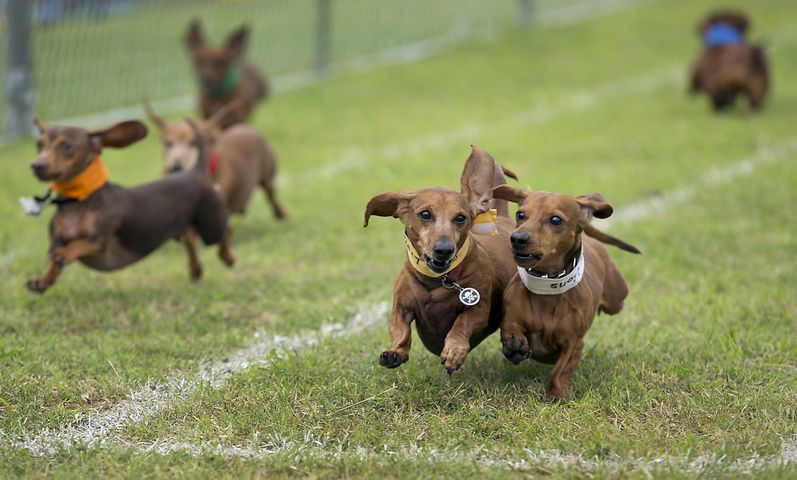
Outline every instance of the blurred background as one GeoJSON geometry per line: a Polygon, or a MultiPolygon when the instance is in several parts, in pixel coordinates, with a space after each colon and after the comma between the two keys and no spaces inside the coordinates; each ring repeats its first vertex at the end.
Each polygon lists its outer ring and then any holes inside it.
{"type": "MultiPolygon", "coordinates": [[[[588,2],[572,0],[410,0],[399,2],[388,0],[215,0],[0,0],[0,49],[9,53],[0,68],[6,87],[0,103],[0,117],[8,139],[30,131],[30,110],[47,119],[95,123],[96,118],[74,118],[100,114],[115,116],[112,111],[137,105],[146,94],[160,110],[175,111],[192,108],[195,83],[182,40],[188,20],[201,18],[210,42],[220,44],[231,28],[243,19],[253,32],[247,56],[251,62],[266,71],[278,90],[307,84],[324,76],[366,69],[381,64],[411,61],[438,53],[475,37],[489,36],[513,26],[565,22],[588,4],[590,9],[613,8],[628,1],[588,2]],[[20,111],[18,116],[6,114],[9,109],[20,111]]],[[[126,112],[116,112],[119,119],[126,112]]]]}

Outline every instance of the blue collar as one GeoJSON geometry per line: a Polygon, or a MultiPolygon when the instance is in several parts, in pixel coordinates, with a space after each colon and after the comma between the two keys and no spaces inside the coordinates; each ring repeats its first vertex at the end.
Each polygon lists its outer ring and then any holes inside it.
{"type": "Polygon", "coordinates": [[[703,34],[703,42],[706,47],[711,47],[740,44],[744,42],[744,38],[741,32],[732,26],[721,22],[710,25],[703,34]]]}

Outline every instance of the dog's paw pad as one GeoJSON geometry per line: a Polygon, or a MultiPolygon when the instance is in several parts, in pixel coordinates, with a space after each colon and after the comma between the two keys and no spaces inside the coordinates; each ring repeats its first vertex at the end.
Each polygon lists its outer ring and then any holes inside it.
{"type": "Polygon", "coordinates": [[[511,338],[504,342],[503,347],[503,353],[510,362],[516,365],[529,357],[530,349],[527,343],[517,338],[516,336],[512,335],[511,338]]]}
{"type": "Polygon", "coordinates": [[[389,368],[395,368],[399,366],[408,360],[408,355],[403,355],[397,352],[393,351],[385,351],[380,354],[379,359],[379,365],[389,368]]]}

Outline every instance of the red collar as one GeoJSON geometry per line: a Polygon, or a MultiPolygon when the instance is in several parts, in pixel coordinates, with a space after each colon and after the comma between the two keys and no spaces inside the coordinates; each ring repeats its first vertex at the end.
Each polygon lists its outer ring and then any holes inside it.
{"type": "Polygon", "coordinates": [[[462,270],[464,265],[464,262],[462,262],[453,269],[446,274],[446,279],[450,281],[456,282],[457,281],[462,270]]]}
{"type": "Polygon", "coordinates": [[[218,154],[216,150],[211,150],[208,157],[208,161],[207,166],[208,170],[211,175],[215,175],[218,167],[218,154]]]}

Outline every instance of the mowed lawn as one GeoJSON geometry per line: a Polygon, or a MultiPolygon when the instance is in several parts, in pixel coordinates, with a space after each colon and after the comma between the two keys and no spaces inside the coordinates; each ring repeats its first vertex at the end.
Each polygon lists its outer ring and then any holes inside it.
{"type": "MultiPolygon", "coordinates": [[[[245,216],[233,219],[236,266],[222,267],[211,247],[202,251],[206,275],[197,285],[189,282],[185,252],[174,242],[126,270],[104,275],[73,264],[44,296],[33,296],[23,285],[45,267],[47,217],[24,218],[16,197],[42,192],[27,167],[34,154],[32,140],[0,150],[0,304],[0,476],[118,477],[277,476],[505,477],[509,475],[714,477],[750,473],[734,460],[776,456],[797,432],[797,210],[797,21],[792,0],[734,2],[753,13],[752,38],[766,40],[773,65],[773,90],[765,111],[751,116],[741,108],[723,115],[711,113],[706,99],[686,96],[686,70],[699,49],[693,24],[715,1],[676,0],[658,2],[566,27],[506,32],[487,43],[472,44],[431,60],[330,80],[313,87],[278,95],[258,111],[255,121],[280,154],[281,196],[291,218],[275,221],[259,193],[245,216]],[[387,301],[404,257],[401,225],[392,218],[376,218],[363,230],[362,212],[370,196],[386,191],[440,185],[455,188],[471,142],[481,146],[518,174],[520,186],[576,194],[600,191],[614,206],[618,219],[633,206],[665,198],[664,207],[632,220],[610,223],[611,233],[641,248],[642,257],[609,250],[632,289],[620,316],[599,316],[586,338],[585,354],[562,405],[541,401],[549,367],[527,361],[516,368],[503,359],[497,334],[471,353],[462,370],[450,376],[416,338],[409,363],[394,371],[380,368],[376,357],[389,344],[386,323],[270,357],[268,364],[234,373],[222,386],[204,385],[142,422],[131,422],[102,446],[70,448],[40,458],[19,447],[18,439],[58,429],[80,415],[106,411],[143,386],[199,374],[198,364],[219,360],[254,340],[253,334],[291,336],[349,319],[362,307],[387,301]],[[258,458],[180,452],[163,455],[134,446],[159,444],[241,447],[258,458]]],[[[156,133],[126,150],[103,152],[113,180],[130,186],[159,176],[161,148],[156,133]]],[[[762,462],[753,474],[765,478],[797,476],[797,466],[762,462]]]]}

